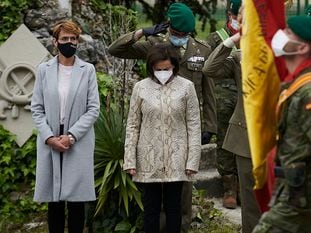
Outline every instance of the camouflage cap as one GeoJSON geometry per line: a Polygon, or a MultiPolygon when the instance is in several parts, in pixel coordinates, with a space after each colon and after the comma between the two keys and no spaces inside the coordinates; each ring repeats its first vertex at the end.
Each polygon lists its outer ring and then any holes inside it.
{"type": "Polygon", "coordinates": [[[230,7],[229,9],[233,15],[238,15],[239,9],[241,5],[241,0],[230,0],[230,7]]]}
{"type": "Polygon", "coordinates": [[[195,18],[193,13],[191,9],[186,5],[182,3],[174,3],[170,5],[170,6],[167,14],[170,21],[170,24],[173,29],[180,32],[193,32],[195,29],[195,18]]]}
{"type": "Polygon", "coordinates": [[[287,23],[289,28],[299,37],[304,40],[309,41],[311,41],[311,16],[301,15],[299,16],[294,16],[288,19],[287,23]]]}

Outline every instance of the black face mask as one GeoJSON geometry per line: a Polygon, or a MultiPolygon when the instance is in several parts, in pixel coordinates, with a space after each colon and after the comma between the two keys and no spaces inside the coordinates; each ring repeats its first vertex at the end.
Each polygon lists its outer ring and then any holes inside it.
{"type": "Polygon", "coordinates": [[[57,46],[61,54],[65,56],[66,58],[70,58],[71,57],[75,54],[77,47],[77,45],[70,42],[66,43],[63,44],[59,43],[58,42],[58,46],[57,46]]]}

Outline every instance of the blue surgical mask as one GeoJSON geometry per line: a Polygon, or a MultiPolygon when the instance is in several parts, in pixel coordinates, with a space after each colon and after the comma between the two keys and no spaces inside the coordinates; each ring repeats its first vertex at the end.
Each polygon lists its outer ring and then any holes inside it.
{"type": "Polygon", "coordinates": [[[173,35],[172,34],[169,38],[172,44],[177,47],[180,47],[186,44],[187,44],[187,43],[189,39],[189,37],[188,36],[182,37],[178,37],[173,35]]]}

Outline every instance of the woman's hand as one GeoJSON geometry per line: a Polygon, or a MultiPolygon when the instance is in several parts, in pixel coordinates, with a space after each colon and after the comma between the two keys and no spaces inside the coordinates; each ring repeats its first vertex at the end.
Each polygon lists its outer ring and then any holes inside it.
{"type": "Polygon", "coordinates": [[[59,137],[52,137],[47,140],[47,144],[53,148],[55,150],[61,152],[63,152],[69,149],[69,146],[63,145],[61,141],[61,138],[59,137]]]}
{"type": "Polygon", "coordinates": [[[192,170],[186,169],[185,172],[187,176],[191,176],[197,173],[197,172],[192,170]]]}
{"type": "Polygon", "coordinates": [[[61,135],[60,137],[59,135],[60,141],[64,146],[69,147],[71,146],[70,140],[68,136],[69,135],[61,135]]]}
{"type": "Polygon", "coordinates": [[[127,170],[126,171],[126,172],[133,176],[137,175],[136,174],[136,169],[129,169],[127,170]]]}

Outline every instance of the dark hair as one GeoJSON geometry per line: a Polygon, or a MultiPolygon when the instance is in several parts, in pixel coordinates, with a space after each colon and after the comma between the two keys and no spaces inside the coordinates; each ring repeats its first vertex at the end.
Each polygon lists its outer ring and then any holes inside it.
{"type": "Polygon", "coordinates": [[[174,76],[178,73],[179,69],[179,59],[178,55],[172,46],[172,45],[167,44],[163,44],[157,43],[159,44],[156,44],[148,51],[147,56],[146,66],[148,75],[152,77],[154,76],[154,73],[153,68],[155,64],[161,61],[170,60],[171,64],[174,66],[173,71],[174,76]]]}

